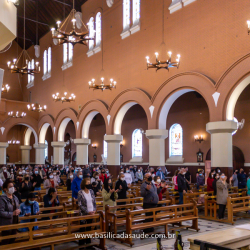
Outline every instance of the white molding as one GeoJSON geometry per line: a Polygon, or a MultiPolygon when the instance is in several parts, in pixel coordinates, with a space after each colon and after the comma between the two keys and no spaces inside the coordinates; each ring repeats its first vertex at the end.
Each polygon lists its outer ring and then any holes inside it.
{"type": "Polygon", "coordinates": [[[250,163],[244,163],[245,168],[246,167],[250,167],[250,163]]]}
{"type": "Polygon", "coordinates": [[[204,162],[200,162],[196,163],[198,162],[192,163],[187,162],[185,163],[175,163],[177,164],[172,163],[168,163],[164,164],[167,166],[169,165],[184,166],[182,165],[187,166],[205,166],[205,163],[204,162]]]}
{"type": "Polygon", "coordinates": [[[196,1],[197,0],[182,0],[184,6],[186,6],[196,1]]]}
{"type": "Polygon", "coordinates": [[[64,63],[62,67],[61,66],[62,70],[65,70],[70,67],[73,66],[73,62],[71,61],[66,62],[68,63],[64,63]]]}
{"type": "MultiPolygon", "coordinates": [[[[180,163],[176,164],[166,164],[168,163],[164,164],[167,166],[171,165],[178,166],[205,166],[205,163],[203,162],[199,163],[195,162],[194,163],[190,162],[185,162],[187,163],[178,164],[180,163]]],[[[131,163],[129,162],[124,162],[120,163],[120,165],[130,165],[134,165],[131,163]]],[[[89,164],[91,164],[100,165],[104,163],[100,162],[89,162],[89,164]]],[[[133,164],[136,165],[149,165],[149,163],[147,162],[143,162],[145,163],[141,163],[133,164]]],[[[250,163],[245,163],[249,165],[247,166],[250,166],[250,163]]]]}
{"type": "Polygon", "coordinates": [[[140,31],[140,21],[139,20],[134,24],[133,25],[130,29],[131,35],[139,31],[140,31]]]}
{"type": "Polygon", "coordinates": [[[26,89],[28,89],[34,86],[34,80],[32,81],[29,83],[28,83],[26,87],[28,88],[26,89]]]}
{"type": "Polygon", "coordinates": [[[46,73],[46,74],[42,76],[42,80],[44,81],[51,77],[51,72],[50,72],[46,73]]]}
{"type": "Polygon", "coordinates": [[[171,156],[167,159],[166,164],[183,164],[184,163],[184,159],[181,154],[181,156],[174,155],[176,156],[171,156]]]}
{"type": "Polygon", "coordinates": [[[94,55],[94,52],[92,48],[91,50],[90,50],[86,53],[89,58],[91,56],[94,55]]]}
{"type": "Polygon", "coordinates": [[[97,45],[96,46],[93,50],[95,54],[101,51],[101,44],[97,45]]]}
{"type": "Polygon", "coordinates": [[[172,2],[168,9],[170,10],[170,14],[171,14],[182,8],[182,4],[181,0],[172,0],[172,2]]]}
{"type": "Polygon", "coordinates": [[[130,31],[128,26],[126,29],[124,29],[120,35],[122,39],[124,39],[128,37],[129,35],[130,37],[130,31]]]}

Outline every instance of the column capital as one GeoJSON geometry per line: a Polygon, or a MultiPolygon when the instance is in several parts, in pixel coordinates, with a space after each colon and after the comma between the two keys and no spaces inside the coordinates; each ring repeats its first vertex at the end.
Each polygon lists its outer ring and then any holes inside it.
{"type": "Polygon", "coordinates": [[[49,145],[40,143],[38,144],[33,144],[33,148],[38,149],[44,149],[48,147],[48,146],[49,145]]]}
{"type": "Polygon", "coordinates": [[[66,142],[58,141],[54,141],[56,142],[51,142],[51,146],[54,147],[65,147],[66,146],[66,142]]]}
{"type": "Polygon", "coordinates": [[[20,148],[22,150],[31,150],[32,148],[32,146],[26,145],[21,145],[20,148]]]}
{"type": "Polygon", "coordinates": [[[166,139],[168,136],[168,130],[162,129],[154,129],[150,130],[146,130],[146,137],[149,139],[166,139]]]}
{"type": "Polygon", "coordinates": [[[123,139],[123,136],[119,134],[120,135],[106,135],[104,136],[104,140],[107,142],[111,142],[112,144],[112,142],[116,143],[120,143],[123,139]]]}
{"type": "Polygon", "coordinates": [[[77,145],[89,145],[91,142],[91,140],[86,138],[81,138],[83,139],[74,139],[74,144],[77,145]]]}
{"type": "Polygon", "coordinates": [[[0,148],[7,148],[9,145],[7,142],[0,142],[0,148]]]}
{"type": "Polygon", "coordinates": [[[206,131],[210,133],[210,134],[221,133],[231,133],[236,130],[237,130],[237,123],[233,121],[219,121],[215,122],[210,122],[206,124],[206,131]]]}

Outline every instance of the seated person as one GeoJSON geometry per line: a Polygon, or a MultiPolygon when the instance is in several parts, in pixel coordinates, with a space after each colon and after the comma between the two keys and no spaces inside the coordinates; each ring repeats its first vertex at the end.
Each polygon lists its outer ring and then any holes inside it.
{"type": "MultiPolygon", "coordinates": [[[[44,207],[54,207],[59,206],[59,201],[56,190],[54,189],[56,188],[49,188],[48,193],[49,194],[46,194],[43,198],[44,203],[44,207]]],[[[42,212],[45,213],[54,213],[57,211],[55,210],[48,211],[50,210],[42,212]]]]}
{"type": "MultiPolygon", "coordinates": [[[[33,193],[29,193],[28,197],[25,202],[21,203],[20,208],[21,212],[19,216],[22,217],[33,215],[39,215],[40,213],[39,209],[39,205],[37,201],[35,201],[35,194],[33,193]]],[[[25,219],[27,220],[22,220],[21,223],[34,222],[38,220],[36,219],[25,219]]],[[[24,232],[28,231],[28,228],[20,228],[19,231],[24,232]]],[[[32,229],[34,230],[38,230],[38,226],[36,226],[32,229]]]]}
{"type": "Polygon", "coordinates": [[[96,182],[93,182],[92,185],[92,190],[94,191],[94,195],[96,196],[101,194],[100,189],[98,189],[98,186],[96,182]]]}

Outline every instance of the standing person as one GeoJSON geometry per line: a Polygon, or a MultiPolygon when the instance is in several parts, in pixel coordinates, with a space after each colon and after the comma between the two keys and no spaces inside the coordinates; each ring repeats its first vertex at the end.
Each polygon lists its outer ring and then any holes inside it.
{"type": "Polygon", "coordinates": [[[224,214],[227,202],[228,192],[228,190],[231,186],[232,176],[229,180],[229,184],[226,182],[227,178],[224,173],[221,173],[220,178],[216,183],[217,191],[217,195],[216,199],[218,206],[219,204],[219,209],[218,213],[219,219],[223,219],[224,218],[224,214]]]}
{"type": "Polygon", "coordinates": [[[192,192],[189,185],[186,180],[185,177],[186,172],[183,166],[180,170],[180,172],[177,177],[178,188],[179,196],[179,204],[183,204],[183,194],[187,193],[187,192],[189,189],[191,193],[192,192]]]}
{"type": "Polygon", "coordinates": [[[129,169],[127,167],[126,169],[126,173],[124,174],[125,178],[125,181],[128,183],[126,184],[131,184],[132,182],[132,177],[129,169]]]}
{"type": "Polygon", "coordinates": [[[103,210],[105,210],[105,206],[107,205],[112,206],[116,206],[116,201],[118,198],[118,194],[116,193],[120,190],[116,189],[118,190],[113,189],[113,185],[111,179],[107,178],[109,179],[105,179],[104,183],[104,187],[102,191],[103,203],[103,210]]]}
{"type": "Polygon", "coordinates": [[[186,167],[185,170],[186,172],[185,177],[189,185],[191,184],[191,174],[188,170],[188,167],[186,167]]]}
{"type": "Polygon", "coordinates": [[[248,178],[247,183],[247,195],[250,196],[250,178],[248,178]]]}
{"type": "Polygon", "coordinates": [[[238,175],[238,170],[234,170],[233,176],[231,177],[233,177],[232,180],[232,186],[234,187],[238,187],[238,180],[237,173],[238,175]]]}
{"type": "MultiPolygon", "coordinates": [[[[131,185],[126,183],[125,179],[125,175],[122,173],[120,173],[119,176],[119,178],[115,185],[115,190],[119,190],[118,193],[118,200],[121,199],[126,199],[127,197],[127,191],[129,187],[130,189],[131,185]]],[[[124,205],[127,203],[125,202],[117,202],[117,205],[124,205]]]]}
{"type": "Polygon", "coordinates": [[[3,166],[1,170],[0,168],[0,180],[1,178],[4,183],[7,179],[11,178],[10,177],[10,174],[7,170],[6,166],[3,166]]]}
{"type": "Polygon", "coordinates": [[[43,181],[40,175],[39,174],[38,168],[35,168],[34,170],[34,174],[31,176],[31,181],[33,185],[34,191],[41,190],[41,185],[43,181]]]}
{"type": "Polygon", "coordinates": [[[56,189],[58,185],[57,181],[54,177],[53,173],[51,172],[50,171],[49,178],[44,180],[44,189],[46,189],[46,193],[48,193],[48,191],[50,188],[54,188],[56,189]]]}
{"type": "Polygon", "coordinates": [[[136,182],[135,181],[135,176],[133,166],[130,166],[130,172],[132,179],[132,183],[136,182]]]}
{"type": "Polygon", "coordinates": [[[199,174],[197,177],[197,189],[198,191],[200,186],[204,186],[205,182],[205,178],[203,174],[203,171],[201,170],[200,169],[199,174]]]}
{"type": "MultiPolygon", "coordinates": [[[[78,193],[77,200],[78,200],[79,210],[79,216],[81,216],[92,215],[96,213],[96,201],[94,193],[92,189],[91,188],[92,186],[90,182],[90,178],[85,178],[81,183],[81,189],[78,193]]],[[[88,244],[92,243],[90,238],[86,238],[88,239],[79,240],[79,245],[88,244]]],[[[79,222],[82,224],[90,224],[92,223],[92,219],[88,219],[83,221],[79,222]]],[[[91,227],[84,227],[86,228],[81,228],[80,231],[81,232],[91,231],[91,227]]],[[[94,248],[88,247],[88,249],[96,249],[94,248]]]]}
{"type": "Polygon", "coordinates": [[[207,191],[214,191],[213,184],[214,178],[214,176],[211,171],[209,174],[209,177],[207,179],[207,191]]]}
{"type": "Polygon", "coordinates": [[[83,177],[82,173],[80,170],[77,174],[77,176],[72,182],[71,188],[72,192],[72,197],[76,199],[77,199],[78,193],[81,189],[81,184],[83,177]]]}
{"type": "MultiPolygon", "coordinates": [[[[165,180],[161,180],[159,176],[156,176],[154,177],[155,181],[155,186],[156,186],[159,199],[159,201],[162,201],[162,197],[164,192],[165,192],[168,187],[168,184],[167,186],[165,180]]],[[[157,205],[160,206],[162,205],[157,205]]]]}
{"type": "Polygon", "coordinates": [[[247,179],[243,169],[241,167],[240,171],[237,176],[238,180],[238,187],[239,189],[246,188],[246,181],[247,179]]]}
{"type": "MultiPolygon", "coordinates": [[[[151,173],[146,173],[145,176],[145,181],[146,182],[142,183],[140,190],[141,190],[141,195],[144,199],[143,200],[143,209],[156,208],[159,200],[159,199],[156,186],[152,184],[152,178],[151,173]]],[[[144,233],[154,232],[153,226],[152,228],[144,229],[144,233]]],[[[145,215],[147,216],[151,216],[154,214],[151,212],[146,212],[145,215]]],[[[152,222],[153,220],[151,217],[150,219],[146,219],[145,222],[152,222]]]]}
{"type": "Polygon", "coordinates": [[[174,184],[174,190],[177,191],[178,191],[178,185],[177,178],[180,171],[177,169],[174,174],[172,181],[174,184]]]}
{"type": "MultiPolygon", "coordinates": [[[[19,203],[18,199],[17,198],[14,194],[15,191],[14,184],[11,180],[7,179],[4,183],[3,185],[3,189],[4,193],[0,197],[0,226],[6,226],[14,224],[18,224],[18,215],[20,214],[19,203]]],[[[2,236],[7,236],[11,235],[16,234],[17,230],[5,230],[7,231],[2,231],[2,236]]],[[[8,239],[2,240],[1,245],[3,245],[13,243],[15,239],[11,238],[12,239],[8,239]]]]}
{"type": "Polygon", "coordinates": [[[83,170],[82,169],[83,179],[88,178],[92,177],[91,176],[91,173],[89,168],[89,164],[88,166],[87,164],[83,170]]]}
{"type": "Polygon", "coordinates": [[[212,184],[212,185],[214,192],[215,197],[217,194],[217,188],[216,184],[220,177],[219,173],[216,173],[215,176],[214,180],[212,184]]]}
{"type": "Polygon", "coordinates": [[[99,178],[104,184],[105,179],[107,179],[108,178],[105,172],[105,169],[101,169],[101,175],[100,173],[99,178]]]}
{"type": "Polygon", "coordinates": [[[29,194],[33,189],[33,186],[31,182],[30,181],[30,177],[26,174],[24,178],[24,182],[23,180],[20,190],[21,195],[21,199],[27,199],[29,194]]]}
{"type": "Polygon", "coordinates": [[[136,173],[137,184],[139,181],[141,183],[143,180],[143,174],[141,170],[142,169],[138,169],[136,173]]]}
{"type": "Polygon", "coordinates": [[[160,180],[165,180],[165,176],[162,171],[161,167],[158,167],[157,169],[156,176],[159,176],[160,178],[160,180]]]}
{"type": "MultiPolygon", "coordinates": [[[[55,207],[60,205],[59,200],[57,194],[57,192],[55,188],[49,188],[48,192],[43,198],[44,203],[44,207],[55,207]]],[[[57,211],[55,210],[46,210],[48,211],[43,211],[43,213],[54,213],[57,211]]]]}
{"type": "Polygon", "coordinates": [[[71,188],[72,183],[73,179],[73,172],[70,172],[68,176],[68,178],[66,182],[67,190],[68,191],[72,191],[71,188]]]}

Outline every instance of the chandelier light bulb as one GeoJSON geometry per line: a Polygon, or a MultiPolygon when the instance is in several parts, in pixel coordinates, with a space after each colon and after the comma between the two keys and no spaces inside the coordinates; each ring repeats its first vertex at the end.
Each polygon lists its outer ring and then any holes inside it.
{"type": "Polygon", "coordinates": [[[65,97],[67,94],[67,92],[64,92],[65,97]]]}
{"type": "Polygon", "coordinates": [[[248,28],[250,28],[250,20],[247,21],[248,28]]]}
{"type": "Polygon", "coordinates": [[[92,79],[93,84],[95,81],[95,79],[92,79]]]}
{"type": "Polygon", "coordinates": [[[103,76],[101,79],[102,83],[104,80],[103,76]]]}

